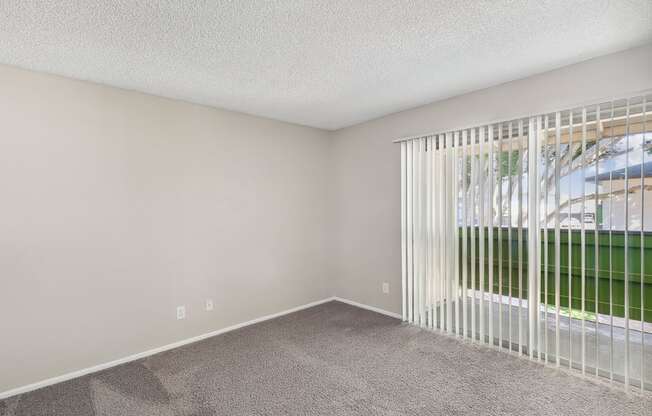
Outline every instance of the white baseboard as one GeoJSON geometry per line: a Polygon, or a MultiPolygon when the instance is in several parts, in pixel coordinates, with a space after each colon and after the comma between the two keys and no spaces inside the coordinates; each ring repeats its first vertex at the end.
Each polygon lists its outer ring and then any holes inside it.
{"type": "Polygon", "coordinates": [[[365,309],[385,315],[398,319],[402,319],[402,315],[397,313],[392,312],[376,307],[360,303],[347,299],[335,296],[332,300],[338,301],[354,306],[365,309]]]}
{"type": "MultiPolygon", "coordinates": [[[[353,304],[352,302],[331,297],[306,304],[276,313],[261,317],[248,321],[179,341],[132,355],[108,362],[97,365],[50,378],[34,383],[2,392],[0,392],[0,400],[62,382],[66,381],[136,360],[159,353],[232,331],[244,327],[275,318],[305,309],[335,300],[353,304]]],[[[356,305],[364,308],[373,310],[370,306],[356,305]]]]}
{"type": "Polygon", "coordinates": [[[337,301],[399,319],[402,319],[402,315],[382,309],[343,298],[334,296],[269,315],[268,315],[186,339],[152,349],[115,360],[50,378],[6,391],[0,393],[0,400],[66,381],[113,367],[119,365],[133,361],[199,341],[235,330],[244,327],[292,313],[328,302],[333,301],[337,301]]]}

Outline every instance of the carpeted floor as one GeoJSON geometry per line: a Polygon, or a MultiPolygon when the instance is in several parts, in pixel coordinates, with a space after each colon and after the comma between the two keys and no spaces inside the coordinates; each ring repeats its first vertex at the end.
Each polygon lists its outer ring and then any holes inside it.
{"type": "Polygon", "coordinates": [[[652,415],[652,398],[631,395],[483,347],[477,346],[402,324],[398,320],[337,302],[322,305],[94,374],[29,393],[0,402],[0,416],[75,415],[188,415],[464,415],[652,415]]]}

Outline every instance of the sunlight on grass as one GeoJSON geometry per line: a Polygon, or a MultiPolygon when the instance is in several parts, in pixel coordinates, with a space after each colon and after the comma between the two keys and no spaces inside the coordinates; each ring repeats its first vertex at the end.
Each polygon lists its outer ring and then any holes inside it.
{"type": "MultiPolygon", "coordinates": [[[[595,321],[597,317],[594,312],[586,311],[583,314],[581,310],[575,309],[571,309],[569,314],[569,307],[560,307],[560,316],[568,317],[570,315],[572,319],[576,319],[580,320],[583,318],[588,321],[595,321]]],[[[548,306],[547,312],[553,314],[557,311],[554,306],[548,306]]]]}

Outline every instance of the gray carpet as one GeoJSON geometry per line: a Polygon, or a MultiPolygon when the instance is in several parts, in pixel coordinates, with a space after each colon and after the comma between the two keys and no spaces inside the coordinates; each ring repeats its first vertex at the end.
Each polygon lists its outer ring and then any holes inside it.
{"type": "Polygon", "coordinates": [[[321,415],[491,415],[508,414],[533,415],[652,415],[652,398],[631,395],[486,348],[477,346],[402,324],[398,320],[337,302],[322,305],[87,376],[32,392],[0,402],[0,416],[77,415],[321,415]]]}

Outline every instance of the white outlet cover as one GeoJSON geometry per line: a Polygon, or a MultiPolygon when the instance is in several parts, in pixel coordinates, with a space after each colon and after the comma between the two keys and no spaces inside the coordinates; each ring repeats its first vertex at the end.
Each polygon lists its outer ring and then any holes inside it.
{"type": "Polygon", "coordinates": [[[385,282],[383,283],[382,284],[382,289],[383,293],[388,294],[389,292],[389,283],[385,282]]]}
{"type": "Polygon", "coordinates": [[[214,308],[214,304],[212,299],[207,299],[205,303],[205,307],[206,311],[212,311],[214,308]]]}
{"type": "Polygon", "coordinates": [[[186,314],[185,307],[186,306],[178,306],[177,309],[177,318],[178,320],[185,319],[186,314]]]}

